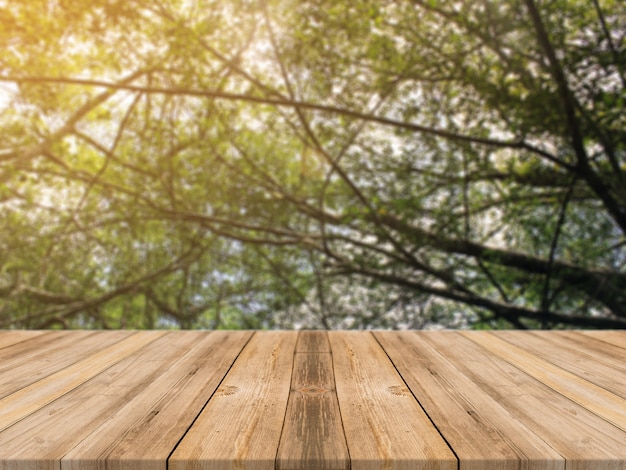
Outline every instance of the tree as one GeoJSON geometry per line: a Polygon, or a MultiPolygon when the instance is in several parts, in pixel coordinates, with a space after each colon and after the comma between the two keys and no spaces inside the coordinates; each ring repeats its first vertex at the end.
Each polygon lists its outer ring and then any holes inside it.
{"type": "Polygon", "coordinates": [[[0,327],[98,326],[103,327],[421,327],[430,323],[483,326],[624,328],[626,324],[626,114],[626,27],[623,7],[617,1],[511,0],[506,2],[271,0],[160,0],[149,2],[106,0],[6,2],[0,3],[4,56],[0,59],[2,144],[0,150],[0,210],[5,221],[0,234],[0,327]]]}

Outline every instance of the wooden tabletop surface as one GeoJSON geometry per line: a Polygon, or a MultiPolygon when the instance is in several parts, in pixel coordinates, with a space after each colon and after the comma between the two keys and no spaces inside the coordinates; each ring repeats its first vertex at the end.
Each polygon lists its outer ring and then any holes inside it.
{"type": "Polygon", "coordinates": [[[312,470],[335,469],[626,469],[626,332],[390,332],[108,331],[1,331],[0,336],[0,470],[90,470],[303,469],[312,470]]]}

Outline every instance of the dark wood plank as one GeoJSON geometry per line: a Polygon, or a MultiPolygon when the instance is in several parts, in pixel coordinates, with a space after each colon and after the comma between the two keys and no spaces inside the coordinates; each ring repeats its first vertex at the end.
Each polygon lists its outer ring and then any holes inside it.
{"type": "Polygon", "coordinates": [[[277,458],[277,470],[304,470],[308,469],[331,470],[348,470],[350,463],[336,394],[331,353],[326,332],[300,332],[296,348],[289,400],[277,458]]]}
{"type": "Polygon", "coordinates": [[[301,331],[298,336],[298,341],[296,347],[296,353],[331,353],[330,345],[326,331],[301,331]]]}

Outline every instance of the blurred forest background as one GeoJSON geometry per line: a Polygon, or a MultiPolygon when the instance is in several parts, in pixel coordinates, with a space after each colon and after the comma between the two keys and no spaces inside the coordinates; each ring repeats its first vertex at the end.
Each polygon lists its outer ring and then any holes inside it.
{"type": "Polygon", "coordinates": [[[618,0],[140,0],[0,0],[0,328],[626,328],[626,8],[618,0]]]}

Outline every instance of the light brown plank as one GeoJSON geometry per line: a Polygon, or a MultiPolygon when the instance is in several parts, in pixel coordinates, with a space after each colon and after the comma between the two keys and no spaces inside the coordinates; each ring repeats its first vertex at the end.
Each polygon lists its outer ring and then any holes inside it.
{"type": "Polygon", "coordinates": [[[102,425],[62,458],[62,470],[119,470],[130,467],[134,470],[165,470],[167,458],[213,393],[252,334],[244,331],[226,332],[185,331],[169,333],[168,342],[180,341],[182,347],[171,360],[159,356],[161,373],[121,408],[102,425]]]}
{"type": "Polygon", "coordinates": [[[48,351],[60,347],[65,347],[73,342],[75,333],[81,334],[81,332],[63,331],[55,331],[32,337],[33,338],[17,341],[8,347],[0,349],[0,370],[11,370],[26,366],[38,356],[45,355],[48,351]]]}
{"type": "Polygon", "coordinates": [[[427,417],[382,349],[371,334],[363,332],[329,332],[334,365],[337,393],[353,470],[372,469],[457,469],[457,461],[443,439],[427,417]]]}
{"type": "Polygon", "coordinates": [[[0,397],[5,397],[23,388],[84,358],[95,351],[102,349],[131,335],[130,331],[112,331],[105,334],[93,331],[72,331],[70,332],[53,332],[48,335],[39,336],[29,341],[21,342],[13,347],[0,351],[0,397]]]}
{"type": "Polygon", "coordinates": [[[409,387],[430,418],[459,458],[460,470],[555,469],[565,469],[565,460],[527,427],[520,422],[475,383],[462,373],[440,352],[424,339],[428,336],[440,333],[422,332],[376,332],[375,335],[409,387]]]}
{"type": "Polygon", "coordinates": [[[218,389],[170,458],[168,466],[169,470],[224,469],[236,469],[273,470],[289,395],[291,375],[297,332],[256,332],[244,349],[218,389]]]}
{"type": "MultiPolygon", "coordinates": [[[[132,351],[127,350],[125,357],[96,374],[89,380],[16,423],[0,433],[0,469],[5,470],[60,470],[61,459],[77,445],[110,420],[115,420],[125,405],[150,386],[189,349],[189,338],[162,332],[157,335],[152,332],[140,332],[127,339],[134,340],[137,347],[132,351]],[[29,462],[36,462],[33,467],[24,466],[29,462]]],[[[88,363],[82,362],[88,368],[88,363]]]]}
{"type": "Polygon", "coordinates": [[[619,330],[621,331],[581,331],[581,334],[587,335],[589,336],[614,345],[621,348],[626,349],[626,331],[619,330]]]}
{"type": "Polygon", "coordinates": [[[335,388],[332,359],[326,332],[300,332],[296,348],[289,400],[277,458],[277,470],[304,470],[308,469],[331,470],[349,469],[350,463],[335,388]]]}
{"type": "Polygon", "coordinates": [[[495,355],[501,358],[540,381],[559,393],[605,419],[626,432],[626,400],[608,391],[603,388],[557,366],[538,356],[507,342],[495,333],[473,334],[466,332],[467,337],[495,355]]]}
{"type": "Polygon", "coordinates": [[[425,338],[460,370],[513,416],[536,434],[556,451],[565,458],[567,470],[589,469],[606,470],[626,467],[626,433],[583,407],[567,398],[474,341],[479,335],[489,339],[491,334],[484,332],[468,332],[463,334],[455,332],[441,332],[436,335],[430,335],[425,338]]]}
{"type": "Polygon", "coordinates": [[[599,362],[613,369],[620,375],[626,373],[626,369],[623,364],[626,364],[626,349],[602,340],[601,337],[589,336],[583,332],[571,331],[558,332],[555,336],[560,341],[566,340],[574,345],[577,355],[579,351],[594,357],[593,362],[599,362]]]}
{"type": "Polygon", "coordinates": [[[31,339],[41,335],[46,332],[42,330],[4,330],[0,332],[0,349],[8,347],[17,343],[31,339]]]}
{"type": "Polygon", "coordinates": [[[27,386],[12,394],[0,399],[0,432],[13,424],[67,393],[129,355],[135,352],[164,334],[164,332],[154,331],[137,333],[128,337],[92,354],[81,360],[63,369],[27,386]]]}
{"type": "Polygon", "coordinates": [[[539,331],[534,333],[549,341],[561,343],[565,342],[574,348],[573,356],[576,356],[580,352],[586,355],[593,356],[593,363],[602,363],[619,371],[623,370],[623,366],[626,362],[626,349],[615,345],[610,342],[603,341],[601,337],[591,336],[580,331],[553,331],[551,336],[549,331],[539,331]]]}
{"type": "Polygon", "coordinates": [[[298,339],[296,347],[296,352],[301,353],[331,353],[330,346],[326,331],[301,331],[298,336],[298,339]]]}
{"type": "Polygon", "coordinates": [[[547,361],[622,398],[626,400],[626,350],[615,347],[575,333],[542,331],[533,332],[521,331],[498,331],[498,337],[547,361]],[[612,350],[613,355],[603,354],[596,348],[594,343],[599,343],[599,348],[612,350]]]}

